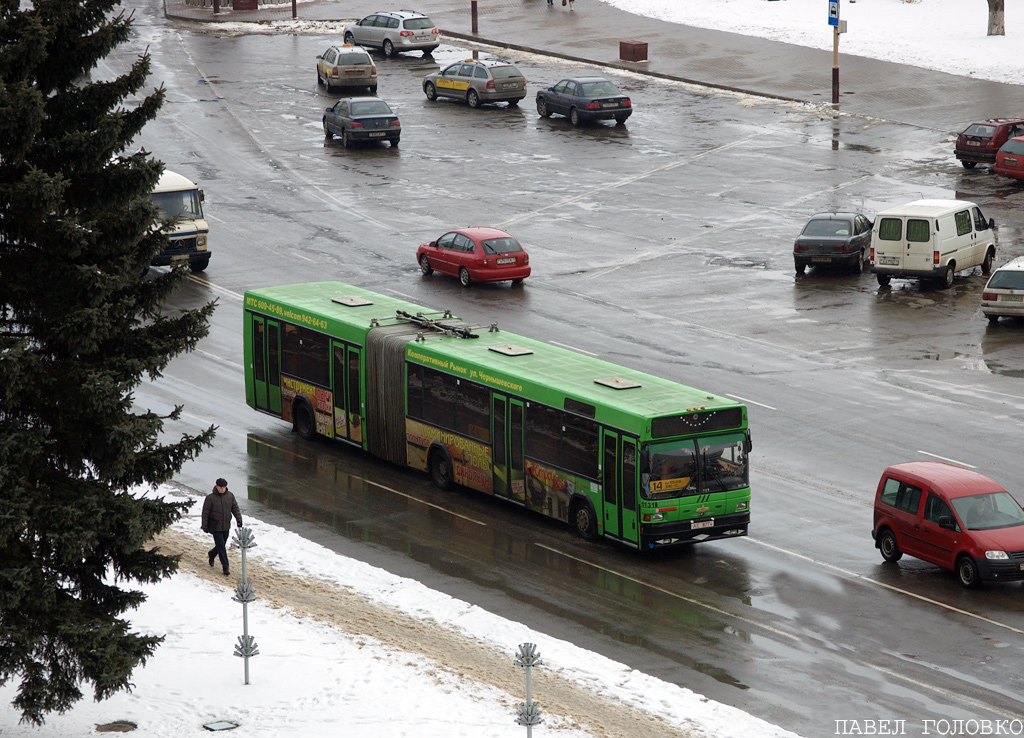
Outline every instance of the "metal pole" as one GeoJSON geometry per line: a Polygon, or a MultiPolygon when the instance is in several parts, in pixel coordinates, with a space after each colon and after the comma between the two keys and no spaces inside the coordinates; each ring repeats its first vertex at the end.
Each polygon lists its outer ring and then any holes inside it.
{"type": "Polygon", "coordinates": [[[256,600],[253,584],[247,577],[247,562],[246,555],[249,548],[256,546],[254,536],[249,528],[244,527],[236,529],[232,547],[240,547],[242,563],[242,579],[236,587],[236,594],[232,599],[243,605],[243,635],[239,638],[233,654],[244,659],[244,684],[249,685],[249,658],[259,654],[258,646],[248,632],[247,604],[256,600]]]}
{"type": "Polygon", "coordinates": [[[220,1],[218,0],[213,0],[213,14],[216,15],[220,13],[220,1]]]}
{"type": "Polygon", "coordinates": [[[292,0],[292,18],[295,19],[297,18],[297,0],[292,0]]]}
{"type": "Polygon", "coordinates": [[[834,26],[833,62],[832,73],[832,105],[839,105],[839,46],[840,30],[838,26],[834,26]]]}
{"type": "Polygon", "coordinates": [[[478,15],[477,0],[471,0],[471,28],[474,35],[478,34],[478,15]]]}

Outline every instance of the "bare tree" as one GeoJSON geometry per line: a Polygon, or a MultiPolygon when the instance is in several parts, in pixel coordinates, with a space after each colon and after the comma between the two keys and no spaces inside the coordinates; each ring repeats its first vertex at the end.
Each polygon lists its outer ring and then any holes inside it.
{"type": "Polygon", "coordinates": [[[1004,0],[987,0],[989,9],[987,36],[1005,35],[1004,18],[1004,0]]]}

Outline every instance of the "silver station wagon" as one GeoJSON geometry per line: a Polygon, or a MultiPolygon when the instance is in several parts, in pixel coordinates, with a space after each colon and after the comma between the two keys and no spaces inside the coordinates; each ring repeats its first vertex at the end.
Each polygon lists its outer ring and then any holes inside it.
{"type": "Polygon", "coordinates": [[[345,43],[362,45],[374,49],[379,49],[390,58],[401,52],[418,50],[429,56],[440,44],[440,33],[434,23],[424,14],[411,11],[395,11],[393,12],[381,12],[368,16],[357,22],[346,26],[344,30],[344,39],[345,43]]]}
{"type": "Polygon", "coordinates": [[[423,91],[427,98],[432,101],[439,97],[448,97],[465,100],[470,107],[477,108],[483,103],[506,102],[510,106],[516,106],[526,95],[526,80],[520,71],[511,64],[502,62],[467,59],[452,64],[438,72],[427,75],[423,82],[423,91]]]}

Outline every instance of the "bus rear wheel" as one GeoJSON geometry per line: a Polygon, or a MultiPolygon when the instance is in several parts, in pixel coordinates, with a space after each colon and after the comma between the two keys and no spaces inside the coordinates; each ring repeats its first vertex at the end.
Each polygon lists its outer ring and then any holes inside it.
{"type": "Polygon", "coordinates": [[[591,541],[597,538],[597,521],[595,513],[591,504],[587,501],[578,501],[573,505],[571,516],[572,527],[576,534],[585,540],[591,541]]]}
{"type": "Polygon", "coordinates": [[[310,441],[316,439],[316,427],[311,408],[304,402],[299,402],[293,408],[293,416],[294,430],[305,440],[310,441]]]}
{"type": "Polygon", "coordinates": [[[444,491],[451,490],[453,482],[452,466],[447,454],[441,451],[436,451],[431,455],[430,462],[430,471],[432,479],[437,487],[444,491]]]}

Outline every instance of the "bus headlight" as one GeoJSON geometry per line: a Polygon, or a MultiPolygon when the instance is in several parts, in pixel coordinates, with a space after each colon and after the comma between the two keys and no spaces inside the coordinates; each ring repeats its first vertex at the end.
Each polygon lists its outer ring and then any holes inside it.
{"type": "Polygon", "coordinates": [[[198,235],[196,242],[197,250],[205,250],[207,246],[207,236],[203,235],[198,235]]]}

